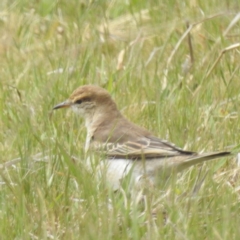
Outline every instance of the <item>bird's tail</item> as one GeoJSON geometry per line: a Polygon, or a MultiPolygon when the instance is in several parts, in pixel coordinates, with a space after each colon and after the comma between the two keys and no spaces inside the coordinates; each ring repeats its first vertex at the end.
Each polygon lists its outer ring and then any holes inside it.
{"type": "Polygon", "coordinates": [[[208,153],[196,155],[196,156],[185,159],[185,161],[182,161],[180,165],[179,166],[180,170],[182,170],[194,165],[196,165],[196,164],[211,160],[218,158],[230,156],[232,155],[231,152],[229,152],[225,151],[227,152],[218,152],[208,153]]]}

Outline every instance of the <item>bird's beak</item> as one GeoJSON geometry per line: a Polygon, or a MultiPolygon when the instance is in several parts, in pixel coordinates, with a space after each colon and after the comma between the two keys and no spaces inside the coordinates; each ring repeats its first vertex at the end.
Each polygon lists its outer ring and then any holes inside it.
{"type": "Polygon", "coordinates": [[[68,100],[63,102],[59,104],[57,104],[57,105],[53,107],[53,111],[54,110],[61,108],[68,108],[72,105],[71,102],[69,102],[68,100]]]}

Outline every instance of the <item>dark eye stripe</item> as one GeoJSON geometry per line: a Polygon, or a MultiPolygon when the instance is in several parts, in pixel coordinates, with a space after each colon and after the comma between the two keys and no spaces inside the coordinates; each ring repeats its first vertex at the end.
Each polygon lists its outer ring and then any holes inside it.
{"type": "Polygon", "coordinates": [[[77,104],[81,104],[82,102],[82,100],[80,99],[74,102],[77,104]]]}
{"type": "Polygon", "coordinates": [[[90,101],[90,98],[86,97],[85,98],[79,99],[75,101],[75,104],[80,104],[84,102],[90,101]]]}

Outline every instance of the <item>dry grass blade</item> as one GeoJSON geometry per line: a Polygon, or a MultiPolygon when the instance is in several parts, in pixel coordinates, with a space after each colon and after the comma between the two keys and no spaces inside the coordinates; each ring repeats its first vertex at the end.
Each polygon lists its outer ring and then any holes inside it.
{"type": "Polygon", "coordinates": [[[227,36],[227,35],[232,28],[237,24],[240,18],[240,13],[238,13],[233,19],[227,27],[223,32],[222,36],[218,37],[211,49],[212,50],[208,53],[206,55],[203,59],[201,63],[201,66],[205,66],[204,65],[209,58],[209,57],[216,48],[220,43],[222,38],[223,37],[227,36]]]}
{"type": "MultiPolygon", "coordinates": [[[[44,153],[40,152],[30,157],[29,158],[34,162],[48,162],[50,157],[50,156],[43,155],[47,153],[44,153]]],[[[11,167],[21,162],[22,158],[20,157],[13,159],[5,162],[1,164],[0,165],[0,169],[3,169],[11,167]]],[[[49,150],[48,152],[50,152],[49,150]]]]}
{"type": "MultiPolygon", "coordinates": [[[[169,56],[167,60],[166,67],[163,74],[162,89],[164,90],[167,86],[168,70],[169,72],[170,63],[171,63],[174,56],[184,40],[187,36],[189,42],[189,35],[192,29],[198,25],[206,21],[213,19],[222,15],[223,15],[223,13],[219,13],[217,14],[212,15],[214,16],[210,16],[200,21],[196,22],[192,24],[187,24],[188,27],[186,31],[182,34],[181,38],[180,38],[169,56]]],[[[191,56],[191,54],[194,55],[191,52],[191,45],[190,45],[189,44],[190,50],[191,62],[193,62],[193,56],[191,56]]],[[[191,44],[191,41],[190,43],[191,44]]]]}
{"type": "Polygon", "coordinates": [[[213,70],[216,66],[217,64],[225,53],[229,51],[233,50],[240,47],[240,43],[237,43],[233,44],[231,46],[227,47],[221,51],[218,57],[214,62],[210,69],[209,70],[206,75],[206,78],[208,78],[210,74],[211,74],[213,70]]]}
{"type": "Polygon", "coordinates": [[[167,86],[168,71],[169,71],[170,64],[173,58],[183,41],[189,34],[192,29],[195,26],[191,25],[190,25],[187,30],[186,30],[178,41],[171,53],[167,60],[166,68],[165,69],[163,74],[164,78],[163,76],[162,86],[162,90],[164,90],[167,86]]]}

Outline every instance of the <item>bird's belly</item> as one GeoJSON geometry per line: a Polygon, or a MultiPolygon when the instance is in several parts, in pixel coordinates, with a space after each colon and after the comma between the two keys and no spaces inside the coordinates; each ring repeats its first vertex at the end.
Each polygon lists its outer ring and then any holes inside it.
{"type": "Polygon", "coordinates": [[[131,173],[131,177],[133,177],[133,175],[136,175],[131,171],[135,171],[135,167],[133,167],[134,163],[133,161],[125,159],[112,159],[110,160],[102,161],[100,165],[101,165],[101,170],[105,169],[104,170],[101,174],[102,176],[104,175],[109,185],[115,190],[119,189],[120,186],[123,179],[131,173]]]}
{"type": "Polygon", "coordinates": [[[107,181],[111,186],[115,190],[117,190],[120,186],[123,179],[128,178],[131,185],[140,182],[140,180],[148,178],[152,183],[155,183],[156,179],[156,177],[160,177],[160,175],[164,175],[164,169],[167,170],[164,166],[164,160],[156,159],[146,160],[148,161],[137,160],[135,161],[127,159],[112,159],[105,161],[101,162],[101,169],[105,169],[104,172],[107,181]]]}

